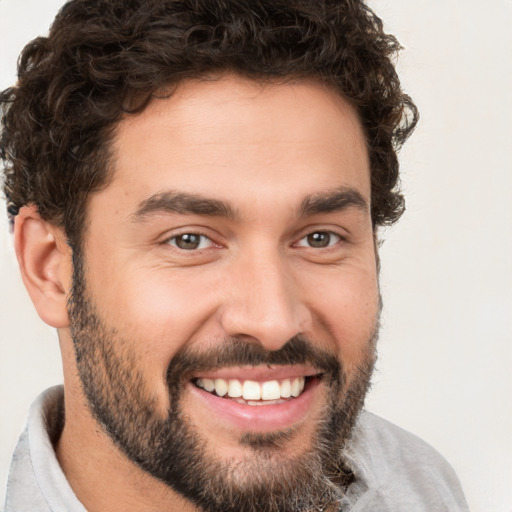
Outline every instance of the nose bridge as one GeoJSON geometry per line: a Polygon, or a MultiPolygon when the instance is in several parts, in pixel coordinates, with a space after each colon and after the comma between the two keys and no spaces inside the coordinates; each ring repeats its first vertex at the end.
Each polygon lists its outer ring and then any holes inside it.
{"type": "Polygon", "coordinates": [[[228,299],[224,305],[222,315],[222,326],[227,335],[249,337],[256,340],[268,350],[278,350],[291,338],[306,330],[308,326],[309,313],[298,294],[298,287],[292,276],[285,257],[281,255],[278,249],[270,247],[264,248],[260,247],[243,255],[234,265],[230,274],[228,299]]]}

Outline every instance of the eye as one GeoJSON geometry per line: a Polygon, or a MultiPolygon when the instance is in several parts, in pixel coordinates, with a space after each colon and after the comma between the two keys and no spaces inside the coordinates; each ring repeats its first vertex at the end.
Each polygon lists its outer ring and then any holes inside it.
{"type": "Polygon", "coordinates": [[[181,250],[189,251],[205,249],[213,246],[213,243],[207,236],[195,233],[184,233],[173,237],[168,240],[168,244],[181,250]]]}
{"type": "Polygon", "coordinates": [[[341,236],[332,232],[324,231],[317,231],[309,234],[300,240],[297,244],[300,247],[305,247],[316,248],[321,249],[330,247],[336,244],[342,240],[341,236]]]}

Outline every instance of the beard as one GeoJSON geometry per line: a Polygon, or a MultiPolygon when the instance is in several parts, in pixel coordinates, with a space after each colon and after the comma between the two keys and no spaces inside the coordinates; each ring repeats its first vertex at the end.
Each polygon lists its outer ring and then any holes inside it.
{"type": "Polygon", "coordinates": [[[185,348],[176,353],[169,364],[166,376],[169,404],[164,418],[153,390],[149,389],[134,353],[129,351],[130,341],[101,319],[87,293],[81,257],[75,250],[73,287],[68,309],[78,371],[83,391],[92,415],[120,450],[134,463],[206,512],[296,512],[337,510],[347,488],[354,476],[343,460],[342,449],[349,437],[364,403],[376,357],[377,321],[373,335],[366,344],[361,364],[349,379],[337,357],[316,347],[310,340],[298,336],[290,339],[280,350],[269,352],[259,344],[238,338],[229,338],[217,347],[198,352],[185,348]],[[296,433],[293,429],[267,433],[240,433],[239,443],[247,454],[237,461],[223,460],[215,455],[207,436],[201,433],[187,416],[182,405],[182,394],[192,375],[229,366],[289,365],[306,363],[313,365],[321,375],[327,399],[307,448],[300,455],[288,456],[284,452],[296,433]]]}

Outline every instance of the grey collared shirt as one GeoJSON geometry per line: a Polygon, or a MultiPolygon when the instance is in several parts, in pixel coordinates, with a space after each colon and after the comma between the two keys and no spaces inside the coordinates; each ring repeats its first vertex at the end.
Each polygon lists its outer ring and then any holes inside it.
{"type": "MultiPolygon", "coordinates": [[[[459,481],[449,464],[432,448],[417,437],[370,413],[362,412],[344,455],[355,477],[348,489],[341,510],[348,512],[469,512],[459,481]]],[[[26,428],[20,438],[14,454],[9,475],[4,512],[86,512],[84,506],[79,502],[61,469],[55,454],[52,442],[59,434],[63,404],[63,390],[61,386],[48,389],[35,401],[30,410],[26,428]]]]}

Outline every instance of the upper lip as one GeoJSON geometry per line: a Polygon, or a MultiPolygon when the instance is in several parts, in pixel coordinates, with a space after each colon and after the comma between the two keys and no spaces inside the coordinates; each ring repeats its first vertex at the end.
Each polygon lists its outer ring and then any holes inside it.
{"type": "Polygon", "coordinates": [[[310,365],[291,365],[281,366],[278,365],[274,366],[250,366],[228,367],[210,371],[207,370],[193,375],[192,379],[200,378],[219,379],[229,380],[236,379],[243,381],[248,380],[259,382],[263,382],[275,380],[290,379],[298,377],[308,377],[318,375],[320,372],[310,365]]]}

